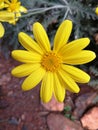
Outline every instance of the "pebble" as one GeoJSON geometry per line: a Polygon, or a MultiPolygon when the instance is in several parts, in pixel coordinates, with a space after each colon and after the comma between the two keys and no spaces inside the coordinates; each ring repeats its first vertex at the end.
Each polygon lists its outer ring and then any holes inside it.
{"type": "Polygon", "coordinates": [[[86,113],[84,115],[81,119],[81,122],[84,128],[88,128],[90,130],[98,130],[98,107],[94,107],[92,108],[86,113]]]}
{"type": "Polygon", "coordinates": [[[49,129],[50,130],[85,130],[80,126],[82,125],[79,125],[75,122],[74,122],[60,114],[50,113],[52,114],[49,114],[47,118],[47,122],[49,129]]]}

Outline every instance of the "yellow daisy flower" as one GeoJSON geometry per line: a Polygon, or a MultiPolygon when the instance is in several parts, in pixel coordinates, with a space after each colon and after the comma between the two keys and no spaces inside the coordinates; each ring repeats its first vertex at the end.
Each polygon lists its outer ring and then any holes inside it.
{"type": "Polygon", "coordinates": [[[68,43],[68,40],[72,30],[72,21],[68,20],[64,20],[58,29],[54,39],[54,44],[53,49],[51,49],[50,43],[47,35],[42,25],[38,22],[34,23],[33,27],[33,31],[35,39],[34,41],[30,36],[29,36],[23,32],[19,32],[19,41],[26,50],[16,50],[12,51],[12,57],[18,61],[22,62],[23,64],[18,66],[11,71],[12,75],[19,77],[28,76],[24,81],[22,85],[22,89],[25,90],[29,90],[35,87],[42,80],[40,92],[40,96],[43,102],[45,102],[45,103],[50,101],[52,97],[53,94],[59,102],[63,102],[65,95],[66,90],[68,90],[74,93],[78,93],[80,90],[76,82],[79,83],[85,83],[89,82],[90,78],[90,76],[81,70],[71,65],[78,65],[86,63],[92,61],[96,56],[94,52],[87,50],[82,50],[89,44],[90,40],[87,38],[81,38],[68,43]]]}
{"type": "MultiPolygon", "coordinates": [[[[10,12],[4,11],[0,11],[0,21],[3,22],[9,22],[9,24],[11,20],[12,22],[15,18],[15,14],[10,12]]],[[[3,37],[5,30],[1,22],[0,24],[0,38],[3,37]]]]}
{"type": "Polygon", "coordinates": [[[25,13],[27,12],[27,9],[25,7],[21,6],[21,2],[20,2],[17,0],[5,0],[5,6],[9,12],[14,12],[16,16],[17,19],[13,20],[15,21],[11,21],[14,25],[20,16],[21,18],[21,14],[22,12],[25,13]]]}
{"type": "Polygon", "coordinates": [[[98,6],[95,10],[95,12],[98,16],[98,6]]]}

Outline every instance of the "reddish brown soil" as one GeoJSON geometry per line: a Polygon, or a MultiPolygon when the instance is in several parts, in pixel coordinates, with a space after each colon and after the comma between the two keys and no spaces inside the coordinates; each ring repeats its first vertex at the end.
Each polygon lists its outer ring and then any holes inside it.
{"type": "Polygon", "coordinates": [[[35,87],[34,89],[27,92],[23,92],[21,89],[21,84],[23,80],[24,79],[19,79],[12,76],[11,75],[10,73],[12,68],[17,64],[14,60],[10,58],[8,60],[3,57],[0,57],[0,130],[47,130],[46,118],[44,114],[45,112],[45,110],[40,103],[39,96],[39,86],[35,87]]]}
{"type": "MultiPolygon", "coordinates": [[[[11,75],[11,71],[15,66],[19,64],[20,63],[18,63],[10,57],[9,59],[5,59],[4,57],[0,55],[0,130],[49,130],[49,126],[47,124],[47,114],[48,116],[51,112],[48,111],[41,105],[39,95],[40,84],[33,89],[29,91],[24,92],[21,88],[21,85],[24,79],[22,78],[16,78],[11,75]]],[[[65,103],[64,101],[65,106],[69,105],[72,107],[73,115],[77,117],[76,118],[79,122],[80,120],[80,118],[87,108],[88,109],[91,105],[96,95],[95,91],[85,84],[83,86],[79,85],[81,88],[81,90],[79,94],[72,94],[68,92],[66,96],[65,103]]],[[[60,112],[59,113],[64,115],[64,113],[60,112]]]]}

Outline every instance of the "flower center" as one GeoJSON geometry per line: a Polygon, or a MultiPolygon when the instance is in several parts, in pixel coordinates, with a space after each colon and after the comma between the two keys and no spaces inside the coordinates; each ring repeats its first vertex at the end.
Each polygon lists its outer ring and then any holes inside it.
{"type": "Polygon", "coordinates": [[[62,61],[61,57],[54,52],[52,51],[45,53],[43,56],[41,64],[47,71],[55,72],[57,69],[58,71],[58,69],[60,66],[62,62],[62,61]]]}
{"type": "Polygon", "coordinates": [[[18,2],[16,3],[10,3],[9,5],[9,9],[12,11],[10,12],[19,11],[20,3],[18,2]]]}

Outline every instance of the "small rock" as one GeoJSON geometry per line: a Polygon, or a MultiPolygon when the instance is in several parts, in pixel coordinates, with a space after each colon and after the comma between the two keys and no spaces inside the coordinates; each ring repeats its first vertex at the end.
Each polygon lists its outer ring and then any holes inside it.
{"type": "Polygon", "coordinates": [[[8,96],[12,96],[13,95],[13,91],[12,90],[8,92],[7,95],[8,96]]]}
{"type": "Polygon", "coordinates": [[[95,108],[90,109],[81,119],[82,124],[84,128],[88,128],[90,130],[97,130],[98,128],[98,107],[93,107],[95,108]]]}
{"type": "Polygon", "coordinates": [[[19,125],[19,120],[15,117],[11,117],[8,121],[9,124],[15,125],[19,125]]]}
{"type": "Polygon", "coordinates": [[[21,120],[24,121],[26,118],[26,114],[24,112],[21,116],[21,120]]]}
{"type": "Polygon", "coordinates": [[[34,95],[31,95],[31,99],[35,100],[34,99],[34,95]]]}
{"type": "Polygon", "coordinates": [[[42,111],[40,112],[39,113],[40,116],[45,116],[49,114],[49,111],[42,111]]]}
{"type": "Polygon", "coordinates": [[[0,85],[5,85],[11,80],[11,76],[10,73],[6,73],[8,74],[3,74],[1,78],[0,79],[0,85]]]}
{"type": "Polygon", "coordinates": [[[76,119],[80,119],[80,118],[85,111],[89,106],[94,105],[94,102],[93,102],[95,98],[97,95],[97,93],[93,93],[95,92],[91,93],[87,93],[83,94],[76,99],[75,102],[75,108],[72,114],[75,118],[76,119]],[[81,108],[82,108],[82,109],[81,110],[81,108]]]}
{"type": "Polygon", "coordinates": [[[50,130],[83,130],[83,129],[80,125],[76,124],[77,123],[72,121],[60,114],[56,114],[52,113],[50,114],[49,114],[47,118],[47,122],[49,129],[50,130]]]}

